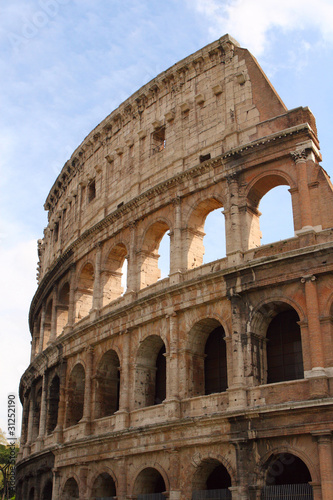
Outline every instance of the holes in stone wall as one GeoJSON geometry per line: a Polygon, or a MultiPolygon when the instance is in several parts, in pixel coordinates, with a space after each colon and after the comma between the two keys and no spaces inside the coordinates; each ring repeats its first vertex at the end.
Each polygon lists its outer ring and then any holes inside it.
{"type": "Polygon", "coordinates": [[[152,153],[154,154],[158,153],[164,150],[166,146],[165,129],[164,125],[153,132],[151,137],[152,153]]]}
{"type": "Polygon", "coordinates": [[[89,203],[95,199],[96,195],[96,187],[95,180],[91,180],[88,185],[87,189],[87,193],[88,203],[89,203]]]}

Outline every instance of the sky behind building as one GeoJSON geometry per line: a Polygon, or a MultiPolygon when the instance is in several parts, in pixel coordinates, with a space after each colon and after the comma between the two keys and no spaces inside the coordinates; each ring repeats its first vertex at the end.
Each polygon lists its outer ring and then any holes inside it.
{"type": "MultiPolygon", "coordinates": [[[[37,239],[42,237],[47,218],[43,206],[48,193],[62,167],[87,134],[125,99],[154,77],[177,62],[227,33],[252,52],[288,108],[308,105],[316,117],[324,168],[333,176],[333,141],[331,125],[331,114],[333,109],[332,76],[333,52],[333,3],[329,0],[213,0],[167,0],[163,2],[143,0],[12,0],[0,5],[0,106],[0,235],[1,297],[0,428],[7,431],[6,398],[8,392],[17,392],[20,377],[28,365],[30,357],[30,335],[27,321],[30,302],[36,289],[37,239]]],[[[278,191],[268,200],[272,209],[267,223],[267,238],[272,241],[287,237],[292,228],[287,226],[283,207],[288,193],[278,191]]],[[[214,246],[214,239],[205,246],[214,246]]]]}

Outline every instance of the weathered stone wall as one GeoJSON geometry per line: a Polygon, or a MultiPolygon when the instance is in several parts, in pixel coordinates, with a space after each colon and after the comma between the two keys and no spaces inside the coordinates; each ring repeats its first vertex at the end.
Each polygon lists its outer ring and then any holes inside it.
{"type": "Polygon", "coordinates": [[[64,167],[44,204],[49,213],[49,224],[39,245],[39,286],[29,311],[32,340],[31,364],[21,379],[20,394],[23,405],[22,445],[18,465],[19,497],[48,499],[114,497],[121,499],[166,491],[171,499],[191,499],[193,492],[209,489],[229,489],[233,499],[259,499],[263,488],[284,481],[290,474],[300,482],[311,482],[315,500],[329,500],[332,491],[333,305],[332,282],[333,256],[333,188],[322,166],[314,118],[308,108],[287,110],[252,56],[228,35],[180,62],[140,89],[91,132],[64,167]],[[265,194],[278,185],[290,186],[295,236],[289,239],[261,247],[259,203],[265,194]],[[205,219],[215,208],[224,208],[227,256],[203,266],[205,219]],[[161,238],[170,233],[170,276],[160,281],[158,254],[161,238]],[[128,262],[126,287],[121,281],[124,261],[128,262]],[[43,456],[54,456],[54,466],[43,466],[43,456]],[[36,463],[37,475],[31,473],[31,463],[36,463]],[[42,489],[38,474],[44,474],[42,489]],[[49,486],[52,467],[52,494],[49,486]]]}

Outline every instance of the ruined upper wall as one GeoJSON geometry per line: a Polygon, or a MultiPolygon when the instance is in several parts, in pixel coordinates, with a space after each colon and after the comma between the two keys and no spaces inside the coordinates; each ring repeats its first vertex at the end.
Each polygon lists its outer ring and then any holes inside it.
{"type": "Polygon", "coordinates": [[[66,163],[47,197],[45,209],[49,211],[49,223],[39,244],[39,279],[43,276],[65,249],[87,230],[126,203],[160,183],[193,167],[205,159],[217,157],[233,149],[262,137],[301,123],[310,122],[311,128],[315,130],[315,123],[311,114],[303,110],[291,116],[252,55],[226,34],[220,39],[179,62],[145,85],[117,108],[88,135],[66,163]],[[281,115],[281,120],[272,120],[281,115]]]}

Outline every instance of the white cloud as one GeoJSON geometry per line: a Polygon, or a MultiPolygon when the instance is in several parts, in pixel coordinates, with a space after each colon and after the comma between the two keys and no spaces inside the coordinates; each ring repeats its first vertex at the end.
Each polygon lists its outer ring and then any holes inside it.
{"type": "Polygon", "coordinates": [[[227,33],[233,36],[244,46],[248,48],[257,55],[262,54],[268,43],[268,33],[273,28],[279,28],[286,31],[309,30],[319,30],[321,42],[333,43],[333,5],[331,0],[317,0],[314,6],[313,0],[260,0],[207,0],[195,0],[195,4],[199,13],[206,15],[211,23],[210,31],[215,38],[227,33]]]}

